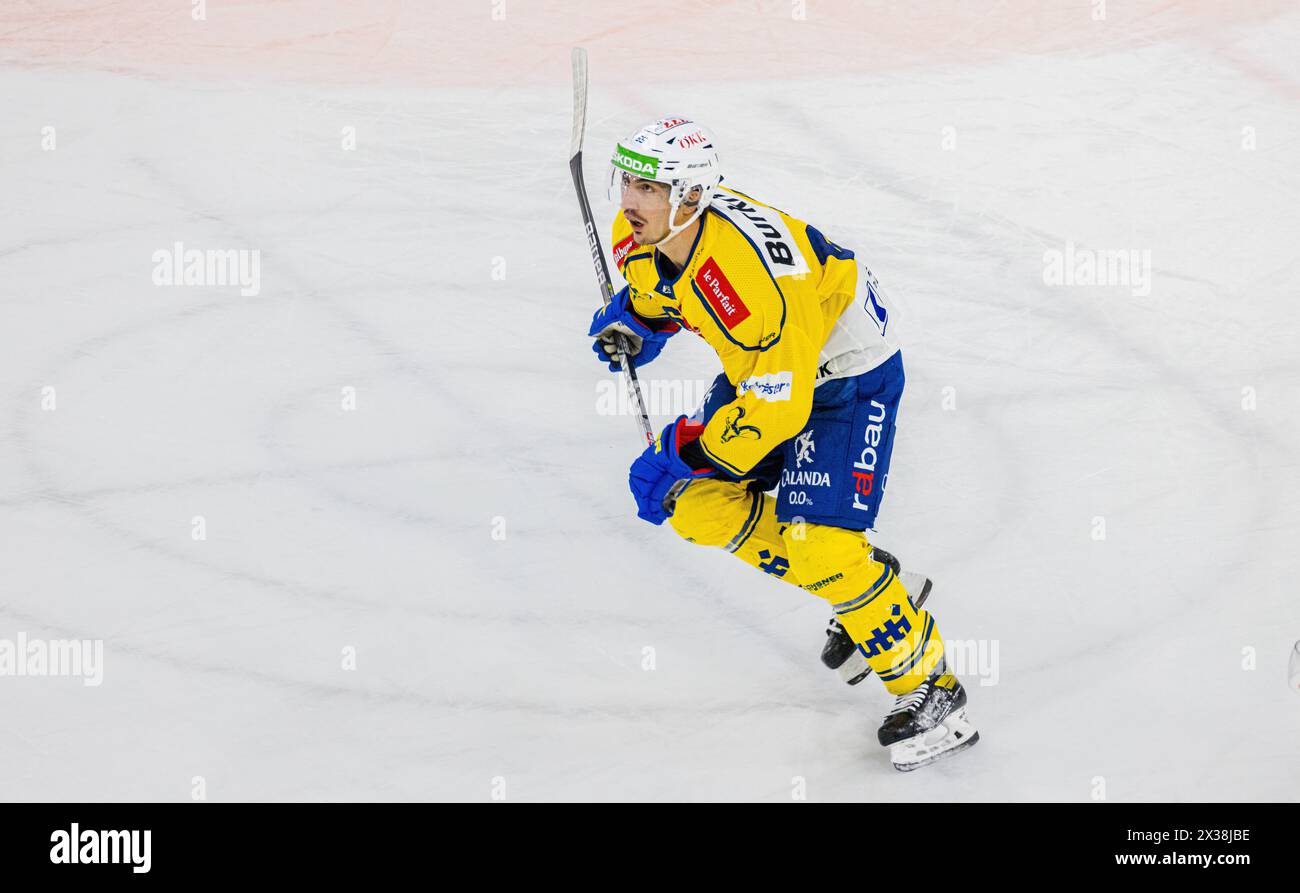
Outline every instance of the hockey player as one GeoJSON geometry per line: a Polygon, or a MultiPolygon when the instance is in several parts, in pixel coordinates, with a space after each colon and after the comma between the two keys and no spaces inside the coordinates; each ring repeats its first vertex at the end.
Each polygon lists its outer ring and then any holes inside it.
{"type": "Polygon", "coordinates": [[[828,601],[835,613],[824,659],[843,665],[850,653],[864,665],[854,682],[873,670],[896,700],[877,733],[897,769],[910,770],[975,744],[979,736],[966,717],[966,691],[946,666],[942,640],[931,615],[913,602],[898,576],[897,561],[871,546],[864,532],[874,527],[888,472],[904,376],[901,354],[890,330],[889,312],[869,271],[859,269],[853,252],[833,243],[814,227],[724,185],[712,133],[684,117],[650,123],[614,147],[610,186],[620,204],[611,239],[613,258],[628,285],[594,316],[590,330],[597,356],[614,370],[618,341],[627,345],[628,361],[638,367],[656,358],[671,335],[686,328],[706,340],[724,367],[695,416],[676,418],[630,467],[629,482],[641,518],[657,525],[666,521],[688,542],[724,549],[751,565],[828,601]],[[688,482],[675,500],[664,501],[679,480],[688,482]]]}

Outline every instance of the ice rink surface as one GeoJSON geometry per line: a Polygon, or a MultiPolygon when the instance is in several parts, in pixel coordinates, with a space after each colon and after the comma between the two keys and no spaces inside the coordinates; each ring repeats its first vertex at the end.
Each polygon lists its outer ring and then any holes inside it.
{"type": "MultiPolygon", "coordinates": [[[[188,801],[199,784],[209,800],[781,800],[855,801],[1300,799],[1300,693],[1287,689],[1287,656],[1300,634],[1300,399],[1300,67],[1295,4],[1149,3],[1028,3],[666,2],[626,20],[602,3],[327,3],[16,2],[0,13],[0,332],[0,638],[103,640],[103,680],[0,675],[0,799],[188,801]],[[636,519],[625,470],[640,448],[634,418],[608,413],[608,385],[583,336],[597,296],[566,164],[570,124],[569,48],[581,42],[592,54],[588,178],[600,220],[610,220],[602,161],[614,140],[654,117],[684,113],[715,128],[730,184],[809,221],[871,265],[895,302],[908,376],[887,498],[873,539],[937,581],[929,606],[948,641],[967,650],[966,680],[980,746],[909,776],[892,771],[874,733],[892,700],[875,680],[850,689],[819,664],[825,603],[636,519]],[[184,247],[260,251],[260,289],[155,285],[154,254],[184,247]],[[1150,251],[1150,288],[1048,283],[1046,252],[1150,251]]],[[[661,426],[719,366],[706,345],[678,337],[649,368],[661,426]]]]}

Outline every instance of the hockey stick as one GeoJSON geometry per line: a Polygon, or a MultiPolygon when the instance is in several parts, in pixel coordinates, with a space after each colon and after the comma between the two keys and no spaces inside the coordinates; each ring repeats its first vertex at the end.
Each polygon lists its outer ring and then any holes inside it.
{"type": "MultiPolygon", "coordinates": [[[[587,55],[584,48],[575,47],[572,51],[573,85],[574,102],[570,168],[591,251],[592,260],[603,302],[608,305],[615,294],[601,243],[595,225],[582,173],[582,151],[587,103],[587,55]]],[[[623,372],[627,375],[628,387],[638,407],[640,428],[648,444],[653,445],[655,441],[635,368],[627,357],[627,340],[620,334],[615,342],[618,348],[616,356],[623,372]]]]}
{"type": "MultiPolygon", "coordinates": [[[[582,147],[585,130],[588,76],[586,49],[576,46],[572,51],[574,106],[570,168],[592,255],[592,260],[603,302],[608,306],[614,294],[612,282],[589,202],[582,170],[582,147]]],[[[650,424],[635,366],[628,360],[626,339],[620,334],[616,342],[618,349],[616,356],[623,371],[627,376],[628,387],[638,407],[640,428],[648,444],[654,446],[655,436],[650,424]]],[[[681,480],[676,482],[665,497],[663,504],[670,515],[674,509],[677,498],[690,481],[681,480]]]]}

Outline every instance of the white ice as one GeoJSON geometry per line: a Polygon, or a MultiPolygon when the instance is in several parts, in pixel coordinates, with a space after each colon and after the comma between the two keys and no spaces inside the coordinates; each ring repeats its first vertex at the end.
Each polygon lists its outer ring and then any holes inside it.
{"type": "MultiPolygon", "coordinates": [[[[1018,3],[993,3],[959,28],[898,3],[840,23],[826,4],[726,4],[699,23],[680,2],[633,29],[600,4],[559,16],[514,3],[495,21],[488,3],[430,25],[410,3],[350,30],[286,3],[262,10],[286,35],[328,35],[328,54],[303,39],[242,43],[241,8],[211,5],[203,23],[180,4],[164,37],[105,33],[66,13],[6,22],[0,57],[0,314],[0,638],[103,640],[103,681],[0,675],[0,799],[14,800],[190,800],[199,785],[209,800],[791,800],[1218,800],[1300,800],[1300,693],[1287,689],[1287,656],[1300,633],[1299,335],[1300,14],[1271,8],[1239,20],[1168,12],[1090,19],[1088,3],[1037,26],[1018,3]],[[614,139],[659,114],[692,114],[718,131],[730,183],[811,222],[869,262],[898,304],[908,383],[877,542],[937,581],[930,605],[944,636],[995,663],[965,672],[980,745],[910,776],[893,772],[874,732],[891,700],[876,680],[849,689],[817,661],[828,611],[821,600],[637,520],[624,475],[640,444],[633,417],[600,413],[602,381],[583,333],[597,297],[566,165],[570,122],[569,47],[592,48],[589,181],[604,223],[601,159],[614,139]],[[155,286],[151,256],[175,244],[260,250],[261,289],[155,286]],[[1045,284],[1044,251],[1078,248],[1150,250],[1151,290],[1045,284]],[[857,54],[818,53],[802,29],[843,29],[857,54]],[[463,76],[434,60],[440,39],[463,76]]],[[[645,377],[694,383],[719,371],[706,345],[680,336],[645,377]]],[[[658,425],[684,407],[657,404],[658,425]]]]}

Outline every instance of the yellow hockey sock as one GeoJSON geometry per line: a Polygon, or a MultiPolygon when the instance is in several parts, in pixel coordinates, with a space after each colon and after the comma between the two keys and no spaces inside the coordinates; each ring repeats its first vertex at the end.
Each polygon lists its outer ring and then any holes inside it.
{"type": "Polygon", "coordinates": [[[869,665],[893,695],[911,691],[927,677],[943,655],[943,643],[930,613],[913,608],[905,589],[889,567],[872,559],[870,545],[863,533],[818,524],[793,524],[783,533],[793,570],[804,589],[830,602],[840,623],[865,656],[869,665]]]}

